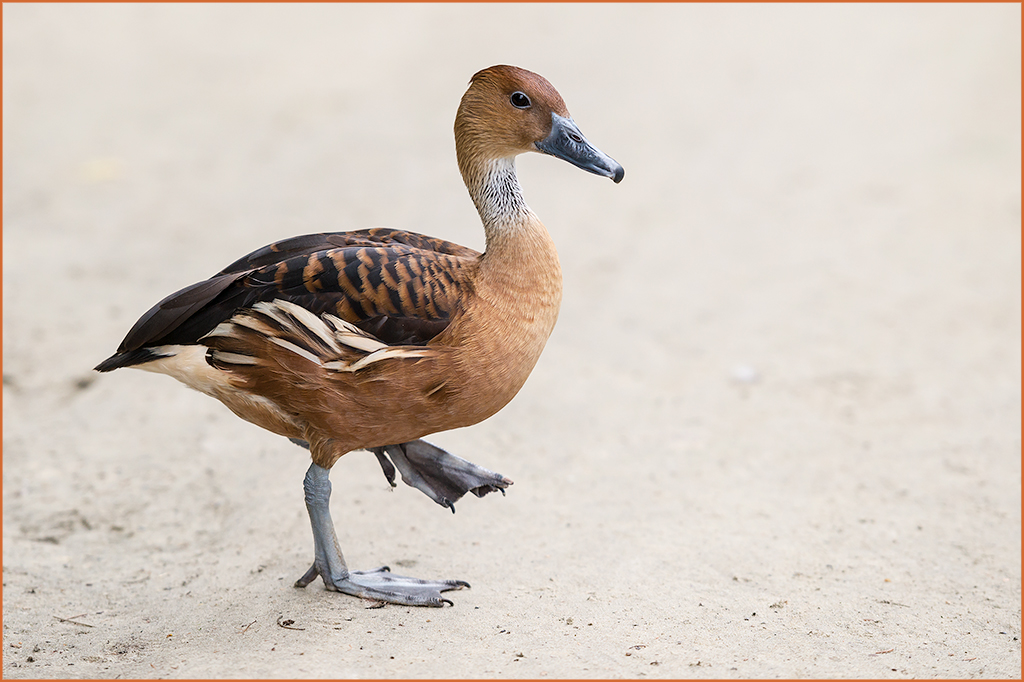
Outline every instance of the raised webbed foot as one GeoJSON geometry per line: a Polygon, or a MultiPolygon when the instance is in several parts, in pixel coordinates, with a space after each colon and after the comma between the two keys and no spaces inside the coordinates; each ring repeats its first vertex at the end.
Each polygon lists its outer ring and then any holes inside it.
{"type": "Polygon", "coordinates": [[[510,479],[454,455],[423,440],[416,440],[400,444],[372,448],[390,484],[394,487],[396,467],[401,474],[403,482],[422,491],[440,505],[455,511],[454,503],[469,491],[480,498],[493,491],[500,491],[504,496],[504,489],[513,483],[510,479]]]}
{"type": "MultiPolygon", "coordinates": [[[[324,574],[324,582],[327,589],[363,598],[403,605],[440,607],[445,604],[454,605],[451,601],[442,597],[441,592],[471,587],[467,582],[458,580],[425,580],[392,574],[388,565],[366,571],[348,571],[345,578],[330,578],[324,574]]],[[[315,563],[307,573],[295,583],[295,587],[304,587],[322,574],[315,563]]]]}
{"type": "MultiPolygon", "coordinates": [[[[396,470],[401,473],[403,482],[420,490],[441,506],[455,510],[454,504],[469,491],[479,498],[495,490],[505,494],[505,489],[514,483],[511,479],[474,464],[421,439],[400,444],[369,448],[375,455],[390,485],[396,487],[396,470]]],[[[288,438],[296,445],[309,449],[309,444],[302,439],[288,438]]]]}

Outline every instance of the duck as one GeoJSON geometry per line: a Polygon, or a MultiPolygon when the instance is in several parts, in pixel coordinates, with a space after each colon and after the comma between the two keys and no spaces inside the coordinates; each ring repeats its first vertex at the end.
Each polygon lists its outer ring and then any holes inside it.
{"type": "Polygon", "coordinates": [[[345,454],[362,449],[375,454],[392,488],[399,472],[403,481],[450,510],[464,494],[504,493],[512,480],[422,440],[432,434],[479,423],[504,407],[527,381],[555,325],[562,296],[562,273],[552,236],[524,200],[514,161],[522,153],[542,153],[620,183],[624,168],[588,141],[569,113],[561,96],[544,77],[519,67],[497,64],[473,75],[459,105],[454,126],[456,161],[485,233],[484,252],[418,233],[390,228],[308,234],[276,242],[249,253],[206,280],[188,286],[159,301],[132,326],[114,354],[94,368],[101,373],[128,367],[164,374],[218,400],[239,417],[308,449],[311,462],[302,484],[313,536],[314,561],[294,586],[305,587],[320,576],[327,590],[385,603],[436,607],[453,604],[441,593],[470,586],[463,580],[415,578],[393,574],[388,567],[352,571],[344,559],[329,508],[331,467],[345,454]]]}

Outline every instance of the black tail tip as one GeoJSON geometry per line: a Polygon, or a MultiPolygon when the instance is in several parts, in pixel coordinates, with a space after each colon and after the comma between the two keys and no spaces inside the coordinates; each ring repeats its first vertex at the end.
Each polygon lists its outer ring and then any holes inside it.
{"type": "Polygon", "coordinates": [[[146,348],[141,348],[135,350],[117,353],[95,366],[94,370],[98,372],[109,372],[120,368],[143,364],[162,357],[167,357],[167,355],[156,352],[152,349],[146,348]]]}
{"type": "Polygon", "coordinates": [[[95,366],[93,369],[98,372],[108,372],[123,366],[119,355],[114,355],[95,366]]]}

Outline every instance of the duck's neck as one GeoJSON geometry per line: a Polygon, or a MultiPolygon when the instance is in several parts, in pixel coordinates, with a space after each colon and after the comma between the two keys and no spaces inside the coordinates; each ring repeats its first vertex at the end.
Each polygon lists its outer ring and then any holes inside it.
{"type": "Polygon", "coordinates": [[[556,307],[561,291],[561,273],[554,244],[546,228],[526,204],[516,174],[514,158],[481,159],[464,156],[459,159],[464,180],[482,221],[486,237],[486,248],[481,260],[480,277],[505,288],[510,295],[532,290],[546,303],[553,302],[556,307]]]}
{"type": "Polygon", "coordinates": [[[514,157],[485,160],[461,160],[460,167],[468,190],[481,218],[487,239],[488,248],[492,245],[492,241],[516,233],[538,220],[526,204],[517,178],[514,157]]]}

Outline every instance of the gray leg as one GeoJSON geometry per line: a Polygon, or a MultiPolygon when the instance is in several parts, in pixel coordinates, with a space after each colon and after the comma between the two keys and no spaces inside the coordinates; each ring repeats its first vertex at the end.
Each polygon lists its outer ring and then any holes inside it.
{"type": "Polygon", "coordinates": [[[298,587],[304,587],[314,580],[318,575],[322,577],[327,589],[369,599],[412,606],[440,606],[451,601],[441,597],[441,592],[470,586],[466,582],[455,580],[431,581],[393,575],[387,566],[369,571],[350,571],[345,563],[330,514],[329,505],[331,486],[329,479],[329,470],[312,463],[304,479],[305,500],[313,531],[315,556],[313,566],[294,584],[298,587]]]}

